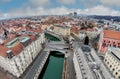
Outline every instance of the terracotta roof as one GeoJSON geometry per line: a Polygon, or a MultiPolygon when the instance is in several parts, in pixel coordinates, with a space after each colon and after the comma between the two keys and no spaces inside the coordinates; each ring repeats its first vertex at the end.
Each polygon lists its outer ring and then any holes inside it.
{"type": "Polygon", "coordinates": [[[4,41],[3,44],[5,44],[13,40],[15,37],[11,37],[13,38],[9,38],[4,41]]]}
{"type": "Polygon", "coordinates": [[[41,33],[42,31],[42,29],[40,28],[33,30],[34,32],[41,33]]]}
{"type": "Polygon", "coordinates": [[[32,34],[28,35],[27,34],[24,34],[20,36],[23,37],[31,37],[29,38],[33,41],[35,41],[37,37],[36,36],[32,34]]]}
{"type": "Polygon", "coordinates": [[[37,40],[36,39],[36,36],[34,35],[29,35],[30,39],[33,41],[37,40]]]}
{"type": "Polygon", "coordinates": [[[11,48],[12,52],[14,55],[18,55],[23,49],[23,45],[20,43],[15,46],[11,48]]]}
{"type": "Polygon", "coordinates": [[[70,28],[70,31],[76,34],[79,34],[80,30],[81,27],[77,26],[74,26],[70,28]]]}
{"type": "Polygon", "coordinates": [[[104,30],[104,38],[109,38],[113,39],[120,40],[120,32],[112,30],[104,30]]]}
{"type": "Polygon", "coordinates": [[[9,49],[7,47],[0,45],[0,56],[5,57],[6,57],[6,51],[9,49]]]}

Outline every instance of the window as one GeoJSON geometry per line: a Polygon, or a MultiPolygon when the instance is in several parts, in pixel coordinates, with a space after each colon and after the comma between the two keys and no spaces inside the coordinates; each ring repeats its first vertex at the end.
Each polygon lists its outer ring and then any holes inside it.
{"type": "Polygon", "coordinates": [[[104,39],[104,44],[106,42],[104,39]]]}
{"type": "Polygon", "coordinates": [[[112,43],[115,44],[115,42],[112,43]]]}
{"type": "Polygon", "coordinates": [[[114,73],[117,75],[118,75],[118,72],[114,73]]]}
{"type": "Polygon", "coordinates": [[[106,43],[102,43],[102,46],[106,46],[106,43]]]}
{"type": "Polygon", "coordinates": [[[112,66],[113,65],[110,65],[110,69],[112,66]]]}
{"type": "Polygon", "coordinates": [[[120,48],[120,45],[117,47],[120,48]]]}
{"type": "Polygon", "coordinates": [[[113,72],[115,70],[113,67],[113,72]]]}
{"type": "Polygon", "coordinates": [[[106,58],[105,61],[107,61],[106,58]]]}
{"type": "Polygon", "coordinates": [[[120,45],[120,43],[117,44],[120,45]]]}
{"type": "Polygon", "coordinates": [[[115,43],[113,46],[116,47],[115,43]]]}

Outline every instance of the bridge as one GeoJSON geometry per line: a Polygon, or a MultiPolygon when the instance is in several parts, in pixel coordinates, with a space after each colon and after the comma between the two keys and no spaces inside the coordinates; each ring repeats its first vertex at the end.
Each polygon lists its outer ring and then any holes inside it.
{"type": "Polygon", "coordinates": [[[66,53],[68,48],[69,48],[69,45],[67,44],[63,41],[56,41],[52,42],[46,43],[47,44],[45,49],[49,50],[50,51],[56,51],[60,52],[64,54],[66,53]]]}
{"type": "Polygon", "coordinates": [[[53,32],[51,31],[45,30],[45,33],[49,34],[57,38],[62,41],[64,41],[62,35],[58,33],[53,32]]]}

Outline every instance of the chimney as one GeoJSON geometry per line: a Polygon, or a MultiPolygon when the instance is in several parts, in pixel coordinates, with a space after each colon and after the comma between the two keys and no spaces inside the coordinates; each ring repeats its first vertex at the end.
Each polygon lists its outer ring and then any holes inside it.
{"type": "Polygon", "coordinates": [[[10,60],[13,56],[12,52],[13,51],[9,50],[5,53],[7,53],[7,56],[10,60]]]}
{"type": "Polygon", "coordinates": [[[6,29],[2,29],[4,30],[4,34],[5,38],[6,39],[8,35],[8,31],[6,29]]]}

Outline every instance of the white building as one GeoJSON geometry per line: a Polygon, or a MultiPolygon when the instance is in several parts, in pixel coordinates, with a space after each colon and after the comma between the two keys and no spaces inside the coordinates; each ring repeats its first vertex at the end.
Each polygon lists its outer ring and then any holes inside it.
{"type": "Polygon", "coordinates": [[[108,48],[108,49],[105,55],[104,61],[109,70],[111,71],[113,75],[116,79],[120,79],[120,49],[118,48],[108,48]]]}
{"type": "Polygon", "coordinates": [[[42,48],[42,42],[43,44],[45,40],[44,35],[44,33],[39,33],[33,32],[35,33],[28,35],[30,34],[26,35],[21,35],[20,37],[16,37],[10,41],[3,45],[0,45],[0,67],[5,71],[7,71],[17,77],[20,77],[26,69],[32,62],[40,52],[42,48]]]}

